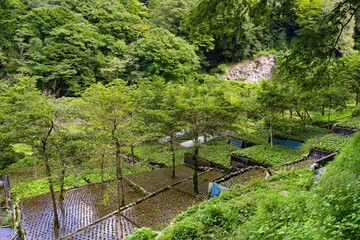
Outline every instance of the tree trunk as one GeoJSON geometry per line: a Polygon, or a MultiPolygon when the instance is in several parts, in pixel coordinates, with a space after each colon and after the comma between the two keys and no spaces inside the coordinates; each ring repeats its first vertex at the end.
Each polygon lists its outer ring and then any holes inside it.
{"type": "Polygon", "coordinates": [[[291,130],[291,135],[293,135],[294,134],[293,129],[292,119],[293,117],[293,112],[291,108],[290,109],[290,116],[291,130]]]}
{"type": "Polygon", "coordinates": [[[232,138],[231,136],[229,140],[230,146],[230,153],[232,153],[232,138]]]}
{"type": "Polygon", "coordinates": [[[120,210],[121,207],[125,206],[124,199],[124,191],[122,169],[120,157],[120,144],[118,139],[116,138],[115,137],[116,151],[116,175],[117,181],[118,199],[118,209],[120,210]]]}
{"type": "Polygon", "coordinates": [[[175,172],[175,160],[174,145],[174,138],[172,132],[170,135],[170,148],[172,156],[172,178],[175,178],[176,177],[175,172]]]}
{"type": "Polygon", "coordinates": [[[101,167],[101,183],[103,183],[104,179],[103,178],[104,174],[104,170],[105,158],[105,149],[102,154],[101,167]]]}
{"type": "Polygon", "coordinates": [[[270,138],[271,148],[275,147],[274,146],[273,135],[273,127],[272,118],[270,118],[270,138]]]}
{"type": "Polygon", "coordinates": [[[120,240],[123,236],[122,235],[122,230],[123,228],[121,219],[121,215],[120,213],[121,207],[125,206],[124,199],[124,189],[122,171],[120,157],[120,144],[118,138],[115,137],[113,133],[113,137],[115,141],[116,151],[116,172],[117,184],[117,188],[118,208],[118,215],[120,227],[120,240]]]}
{"type": "Polygon", "coordinates": [[[131,146],[131,162],[133,166],[135,160],[134,153],[134,147],[132,143],[131,146]]]}
{"type": "Polygon", "coordinates": [[[57,211],[56,201],[54,192],[53,187],[53,181],[52,183],[50,168],[47,160],[45,160],[46,169],[46,173],[48,180],[50,192],[52,203],[54,218],[54,223],[53,228],[54,230],[58,230],[60,228],[57,211]]]}
{"type": "Polygon", "coordinates": [[[66,173],[65,169],[66,165],[64,160],[63,162],[63,167],[61,171],[60,182],[60,190],[58,198],[58,200],[61,204],[62,203],[64,199],[63,195],[64,189],[64,185],[65,171],[66,173]]]}
{"type": "Polygon", "coordinates": [[[331,105],[332,101],[331,100],[331,96],[329,100],[329,104],[328,119],[328,128],[329,134],[331,132],[330,125],[331,110],[331,105]]]}
{"type": "Polygon", "coordinates": [[[298,110],[297,113],[300,118],[302,122],[303,133],[304,131],[305,133],[305,125],[306,119],[305,112],[304,114],[300,114],[300,113],[298,110]]]}
{"type": "Polygon", "coordinates": [[[359,95],[359,89],[357,89],[356,94],[356,100],[355,98],[356,104],[356,108],[358,105],[359,101],[359,97],[360,93],[359,95]]]}
{"type": "Polygon", "coordinates": [[[325,102],[322,107],[322,116],[326,115],[325,114],[325,102]]]}
{"type": "Polygon", "coordinates": [[[53,228],[55,231],[55,235],[56,233],[60,227],[59,222],[57,210],[56,201],[53,187],[53,183],[51,178],[51,174],[50,167],[48,162],[47,147],[47,141],[54,127],[54,123],[52,121],[52,125],[46,135],[46,131],[45,134],[44,138],[42,141],[42,147],[44,159],[46,170],[46,175],[48,180],[50,193],[51,198],[52,202],[53,211],[54,217],[54,223],[53,228]]]}
{"type": "Polygon", "coordinates": [[[195,145],[195,149],[193,158],[194,162],[194,166],[193,181],[193,190],[194,194],[198,194],[199,193],[198,186],[198,160],[199,146],[200,148],[198,141],[198,136],[196,136],[195,145]]]}
{"type": "Polygon", "coordinates": [[[36,148],[34,143],[33,148],[33,153],[34,169],[34,179],[37,180],[38,178],[38,174],[37,163],[36,148]]]}

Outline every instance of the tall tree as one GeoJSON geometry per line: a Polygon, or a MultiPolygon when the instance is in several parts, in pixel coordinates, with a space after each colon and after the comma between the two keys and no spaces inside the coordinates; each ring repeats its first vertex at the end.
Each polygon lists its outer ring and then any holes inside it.
{"type": "Polygon", "coordinates": [[[199,137],[207,133],[208,129],[211,128],[213,132],[218,132],[226,128],[229,121],[229,110],[222,100],[223,95],[221,91],[222,89],[221,85],[222,81],[215,78],[208,77],[202,84],[194,80],[190,81],[179,89],[179,94],[176,96],[179,108],[182,112],[182,121],[186,122],[186,127],[190,128],[189,134],[194,143],[193,151],[194,169],[193,178],[194,190],[193,188],[194,194],[199,194],[198,183],[198,162],[199,152],[201,145],[199,137]]]}
{"type": "Polygon", "coordinates": [[[9,131],[6,135],[11,135],[14,141],[19,142],[34,142],[38,143],[37,148],[45,164],[46,170],[46,174],[49,186],[52,203],[54,218],[53,228],[56,235],[59,228],[60,228],[54,191],[53,182],[49,152],[50,143],[49,141],[56,125],[61,117],[56,108],[56,103],[52,96],[47,95],[43,95],[35,87],[35,80],[32,78],[20,78],[18,83],[6,90],[2,97],[1,106],[3,113],[6,117],[5,122],[9,131]]]}
{"type": "Polygon", "coordinates": [[[261,114],[265,120],[269,122],[270,143],[272,148],[274,147],[273,134],[275,122],[277,118],[277,114],[283,104],[283,97],[278,86],[275,82],[271,82],[264,80],[262,80],[259,84],[258,94],[258,98],[260,109],[261,114]]]}
{"type": "Polygon", "coordinates": [[[140,99],[141,115],[148,127],[149,131],[156,134],[157,139],[168,146],[170,150],[172,158],[172,176],[174,179],[176,175],[175,170],[175,154],[176,134],[185,128],[185,124],[181,119],[182,113],[181,108],[177,105],[176,96],[180,87],[171,83],[166,83],[163,78],[155,77],[152,81],[148,81],[140,83],[138,99],[140,99]]]}
{"type": "Polygon", "coordinates": [[[125,198],[122,165],[124,157],[121,153],[120,148],[128,143],[125,141],[128,139],[126,125],[127,127],[127,122],[131,120],[131,115],[134,111],[134,106],[131,100],[131,92],[134,91],[134,86],[127,86],[123,80],[119,79],[115,79],[113,82],[105,86],[100,83],[93,85],[83,93],[84,100],[87,104],[87,110],[89,114],[90,124],[96,129],[100,131],[105,131],[110,139],[113,141],[113,148],[115,153],[116,165],[116,177],[118,200],[118,208],[119,220],[121,223],[120,214],[121,207],[125,205],[125,198]]]}

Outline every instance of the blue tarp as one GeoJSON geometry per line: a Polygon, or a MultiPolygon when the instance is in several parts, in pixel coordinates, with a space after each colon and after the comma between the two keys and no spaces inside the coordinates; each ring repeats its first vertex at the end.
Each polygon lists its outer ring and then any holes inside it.
{"type": "Polygon", "coordinates": [[[221,192],[231,190],[227,188],[218,184],[214,183],[212,183],[212,187],[211,198],[213,198],[219,196],[221,192]]]}
{"type": "Polygon", "coordinates": [[[246,165],[248,165],[249,161],[248,159],[238,156],[234,155],[231,155],[231,159],[235,160],[246,165]]]}
{"type": "Polygon", "coordinates": [[[280,139],[273,137],[274,143],[277,144],[286,146],[291,148],[298,149],[299,149],[302,143],[301,142],[289,139],[283,140],[284,139],[280,139]]]}
{"type": "Polygon", "coordinates": [[[232,144],[238,146],[240,148],[242,148],[243,141],[238,139],[232,138],[232,144]]]}

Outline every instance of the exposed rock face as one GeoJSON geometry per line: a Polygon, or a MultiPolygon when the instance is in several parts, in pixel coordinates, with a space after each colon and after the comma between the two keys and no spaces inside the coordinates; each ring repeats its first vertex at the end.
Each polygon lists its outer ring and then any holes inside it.
{"type": "Polygon", "coordinates": [[[275,63],[276,65],[276,60],[274,55],[271,54],[267,56],[260,56],[256,57],[254,61],[246,60],[234,66],[227,66],[227,72],[224,74],[220,74],[220,78],[224,78],[228,80],[232,80],[250,82],[257,82],[263,79],[269,80],[274,69],[275,63]]]}

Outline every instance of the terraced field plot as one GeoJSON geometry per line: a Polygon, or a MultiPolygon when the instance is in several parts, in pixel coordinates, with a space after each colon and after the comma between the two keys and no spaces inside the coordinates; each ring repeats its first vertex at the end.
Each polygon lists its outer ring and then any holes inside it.
{"type": "Polygon", "coordinates": [[[138,225],[144,227],[150,227],[156,230],[160,230],[165,226],[178,214],[194,204],[200,201],[198,199],[174,189],[168,189],[126,210],[122,212],[122,214],[138,225]]]}
{"type": "Polygon", "coordinates": [[[287,171],[293,169],[299,170],[304,169],[310,169],[311,165],[313,164],[313,160],[312,159],[309,159],[295,163],[287,165],[284,165],[272,168],[272,170],[277,171],[287,171]]]}
{"type": "Polygon", "coordinates": [[[192,177],[193,169],[189,167],[182,165],[178,165],[175,169],[176,174],[176,178],[171,178],[172,174],[172,167],[165,168],[159,169],[152,171],[135,174],[126,176],[126,178],[145,189],[148,193],[154,192],[168,186],[172,185],[181,181],[188,178],[192,177]]]}
{"type": "Polygon", "coordinates": [[[255,169],[257,168],[253,169],[250,169],[250,170],[235,176],[229,179],[222,182],[218,182],[219,184],[228,188],[232,188],[240,185],[244,185],[250,182],[255,179],[264,179],[265,177],[265,172],[259,169],[255,169]]]}
{"type": "Polygon", "coordinates": [[[111,216],[104,220],[93,225],[89,226],[82,230],[70,236],[61,239],[72,240],[84,240],[105,239],[112,240],[119,239],[121,228],[123,237],[131,234],[134,230],[137,227],[123,217],[121,218],[122,224],[122,228],[120,227],[120,223],[116,214],[111,216]]]}
{"type": "MultiPolygon", "coordinates": [[[[199,175],[199,186],[198,184],[199,192],[199,197],[206,199],[208,198],[208,188],[209,182],[211,182],[225,175],[221,171],[215,170],[210,170],[210,171],[203,174],[199,175]]],[[[194,180],[190,179],[186,181],[175,186],[173,187],[176,189],[192,194],[193,192],[193,181],[194,180]]]]}
{"type": "MultiPolygon", "coordinates": [[[[113,202],[116,202],[116,193],[111,187],[115,184],[112,182],[104,184],[97,184],[70,190],[65,192],[64,197],[65,199],[61,207],[58,201],[57,206],[60,224],[59,235],[64,236],[95,221],[116,210],[118,206],[113,202]],[[106,198],[109,198],[106,203],[101,202],[106,198]]],[[[22,215],[21,222],[26,232],[28,239],[56,239],[52,228],[53,222],[53,215],[50,194],[44,194],[36,197],[25,198],[21,202],[21,211],[22,215]]],[[[125,203],[128,204],[134,202],[142,197],[141,195],[125,184],[125,203]]]]}
{"type": "Polygon", "coordinates": [[[108,239],[119,239],[119,234],[122,230],[122,236],[126,236],[132,233],[135,228],[140,227],[150,227],[156,230],[160,230],[165,226],[178,214],[199,201],[198,199],[187,194],[174,189],[166,189],[158,194],[150,197],[143,201],[133,206],[122,211],[121,214],[122,228],[120,225],[117,214],[115,213],[100,222],[87,227],[82,230],[62,239],[73,240],[108,239]]]}

